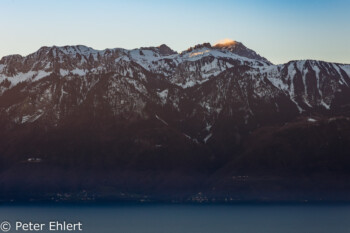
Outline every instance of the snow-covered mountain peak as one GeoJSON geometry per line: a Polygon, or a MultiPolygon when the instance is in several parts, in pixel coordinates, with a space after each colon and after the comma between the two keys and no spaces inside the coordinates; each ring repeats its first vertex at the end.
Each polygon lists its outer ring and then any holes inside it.
{"type": "Polygon", "coordinates": [[[224,39],[222,40],[221,40],[213,46],[219,48],[225,48],[229,47],[234,46],[238,43],[240,43],[230,39],[224,39]]]}
{"type": "Polygon", "coordinates": [[[171,48],[164,44],[161,45],[157,47],[143,47],[136,49],[130,50],[133,51],[139,51],[140,55],[146,55],[142,53],[144,52],[142,51],[152,51],[153,54],[148,53],[148,55],[150,55],[154,56],[154,54],[159,57],[168,56],[172,55],[177,54],[177,52],[171,49],[171,48]]]}
{"type": "Polygon", "coordinates": [[[245,57],[226,49],[212,47],[210,43],[204,43],[195,46],[179,54],[164,44],[157,47],[143,47],[136,49],[129,50],[117,48],[113,49],[98,50],[82,45],[42,47],[36,52],[24,57],[16,55],[5,57],[1,60],[0,75],[1,80],[7,80],[11,82],[13,86],[20,82],[40,79],[53,73],[62,77],[71,76],[84,76],[88,73],[112,72],[124,74],[132,70],[136,71],[138,65],[151,72],[168,78],[172,83],[185,88],[200,84],[218,75],[228,69],[238,65],[248,65],[253,67],[269,65],[266,63],[245,57]]]}
{"type": "Polygon", "coordinates": [[[173,54],[177,54],[177,52],[176,52],[170,48],[170,47],[165,44],[163,44],[157,47],[159,51],[160,54],[164,56],[173,55],[173,54]]]}
{"type": "Polygon", "coordinates": [[[63,56],[61,55],[75,56],[78,54],[87,56],[91,54],[103,53],[101,52],[103,51],[96,50],[92,48],[82,45],[76,45],[74,46],[55,46],[49,47],[45,46],[40,48],[37,52],[30,54],[29,57],[41,55],[50,55],[54,57],[63,56]]]}
{"type": "Polygon", "coordinates": [[[200,44],[193,46],[195,47],[191,47],[181,53],[182,54],[188,53],[193,51],[194,50],[200,49],[204,48],[211,49],[212,47],[210,43],[202,43],[204,44],[200,44]]]}
{"type": "Polygon", "coordinates": [[[7,64],[11,62],[20,62],[23,58],[24,57],[18,54],[13,54],[15,55],[10,55],[2,57],[0,61],[0,64],[4,64],[3,65],[7,64]]]}
{"type": "MultiPolygon", "coordinates": [[[[206,118],[205,129],[209,123],[213,125],[216,118],[222,116],[240,116],[242,124],[249,125],[260,112],[259,108],[269,108],[269,112],[289,114],[289,110],[302,113],[317,110],[326,111],[342,107],[350,94],[350,65],[309,60],[293,61],[279,65],[273,65],[239,42],[229,41],[213,46],[208,43],[197,45],[179,54],[165,45],[128,50],[119,48],[113,49],[97,50],[83,45],[43,47],[36,52],[24,57],[17,55],[4,57],[0,63],[0,97],[5,96],[3,100],[7,107],[8,100],[17,99],[8,97],[15,94],[23,97],[22,102],[13,104],[13,108],[4,108],[3,112],[9,111],[9,117],[18,116],[16,122],[33,122],[39,119],[62,119],[77,106],[82,104],[100,106],[111,106],[111,114],[130,114],[144,117],[154,116],[155,114],[148,115],[146,106],[170,107],[187,117],[199,114],[200,119],[206,118]],[[52,105],[56,107],[55,114],[51,114],[52,105]],[[21,93],[27,93],[28,98],[21,93]],[[184,113],[182,108],[188,108],[184,113]]],[[[201,137],[206,143],[213,134],[208,129],[201,137]]]]}
{"type": "Polygon", "coordinates": [[[265,58],[261,56],[254,51],[246,47],[243,43],[236,41],[228,39],[223,40],[225,41],[220,42],[213,46],[213,48],[219,49],[222,50],[227,50],[231,52],[240,56],[256,60],[262,61],[269,64],[273,64],[265,58]]]}

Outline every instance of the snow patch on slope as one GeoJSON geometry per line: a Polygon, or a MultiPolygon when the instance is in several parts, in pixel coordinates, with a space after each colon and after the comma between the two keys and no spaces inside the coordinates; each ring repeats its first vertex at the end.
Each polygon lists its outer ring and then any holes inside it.
{"type": "Polygon", "coordinates": [[[4,64],[0,64],[0,73],[4,71],[2,70],[6,67],[5,66],[4,64]]]}
{"type": "Polygon", "coordinates": [[[208,143],[206,142],[212,137],[212,133],[211,133],[204,138],[204,143],[208,143]]]}
{"type": "Polygon", "coordinates": [[[157,92],[157,94],[160,98],[162,102],[162,104],[165,104],[167,101],[168,93],[168,89],[166,89],[160,92],[157,92]]]}
{"type": "Polygon", "coordinates": [[[350,65],[341,65],[342,70],[346,72],[349,78],[350,78],[350,65]]]}
{"type": "Polygon", "coordinates": [[[76,68],[70,72],[72,73],[72,74],[80,76],[85,76],[87,72],[86,71],[86,70],[76,68]]]}
{"type": "Polygon", "coordinates": [[[6,80],[10,82],[11,82],[11,87],[15,86],[20,83],[23,82],[29,81],[29,80],[33,81],[37,81],[45,77],[49,76],[52,72],[38,71],[30,71],[26,73],[19,73],[13,76],[7,76],[3,74],[0,74],[0,83],[1,83],[6,80]]]}
{"type": "MultiPolygon", "coordinates": [[[[260,70],[259,68],[259,73],[266,74],[267,79],[277,88],[282,90],[286,92],[288,92],[288,86],[282,79],[279,75],[281,73],[277,70],[282,66],[276,66],[272,65],[270,66],[261,68],[260,70]]],[[[255,74],[257,74],[256,72],[255,74]]]]}
{"type": "Polygon", "coordinates": [[[340,76],[341,79],[339,81],[340,84],[344,84],[344,85],[348,86],[347,82],[345,80],[341,71],[340,72],[340,68],[337,64],[333,64],[333,66],[337,71],[340,76]]]}
{"type": "Polygon", "coordinates": [[[168,126],[169,124],[158,116],[159,115],[155,115],[156,119],[157,119],[163,123],[164,124],[168,126]]]}

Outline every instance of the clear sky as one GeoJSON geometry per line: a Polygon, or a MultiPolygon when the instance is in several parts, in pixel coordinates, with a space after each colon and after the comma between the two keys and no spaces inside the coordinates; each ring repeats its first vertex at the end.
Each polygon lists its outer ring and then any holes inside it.
{"type": "Polygon", "coordinates": [[[275,63],[281,63],[297,59],[315,59],[345,63],[350,63],[350,0],[194,0],[159,1],[155,0],[94,0],[0,0],[0,57],[11,54],[17,54],[26,55],[37,50],[42,46],[83,44],[98,49],[121,47],[129,49],[145,46],[156,46],[164,43],[178,51],[182,51],[193,45],[205,42],[209,42],[213,44],[220,39],[229,38],[242,42],[247,46],[275,63]]]}

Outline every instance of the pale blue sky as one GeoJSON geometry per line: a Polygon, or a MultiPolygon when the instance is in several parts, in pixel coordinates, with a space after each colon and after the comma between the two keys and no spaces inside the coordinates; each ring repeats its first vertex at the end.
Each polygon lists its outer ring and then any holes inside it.
{"type": "Polygon", "coordinates": [[[102,0],[0,0],[0,57],[11,54],[17,54],[26,55],[37,50],[42,46],[83,44],[98,49],[121,47],[130,49],[145,46],[155,46],[165,43],[175,50],[182,51],[193,45],[205,42],[209,42],[213,44],[220,39],[229,38],[239,41],[275,63],[281,63],[297,59],[315,59],[345,63],[350,63],[350,0],[230,0],[221,0],[212,1],[204,0],[149,1],[131,0],[122,1],[102,0]]]}

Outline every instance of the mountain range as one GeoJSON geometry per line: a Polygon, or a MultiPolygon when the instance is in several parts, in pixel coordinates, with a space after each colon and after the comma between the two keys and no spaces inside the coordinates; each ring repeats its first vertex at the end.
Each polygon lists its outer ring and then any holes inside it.
{"type": "Polygon", "coordinates": [[[3,57],[0,61],[0,200],[6,201],[13,200],[127,200],[191,202],[280,201],[331,201],[349,201],[350,149],[350,65],[312,60],[291,61],[277,66],[239,42],[230,41],[212,46],[208,43],[199,44],[178,54],[166,45],[129,50],[118,48],[114,49],[96,50],[85,46],[43,47],[28,56],[12,55],[3,57]]]}

